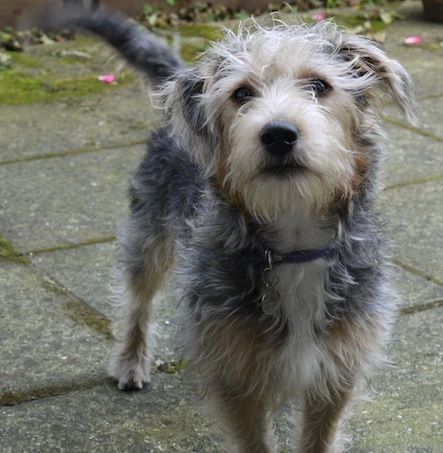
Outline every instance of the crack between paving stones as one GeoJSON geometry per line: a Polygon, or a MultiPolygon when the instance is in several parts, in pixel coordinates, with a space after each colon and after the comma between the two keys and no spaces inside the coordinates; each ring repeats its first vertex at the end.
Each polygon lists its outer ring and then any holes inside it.
{"type": "Polygon", "coordinates": [[[384,187],[384,191],[411,186],[414,185],[426,184],[426,183],[439,181],[443,179],[443,175],[434,175],[436,176],[427,177],[409,181],[391,185],[384,187]]]}
{"type": "Polygon", "coordinates": [[[421,277],[430,282],[438,286],[443,286],[443,281],[417,269],[410,265],[403,262],[397,258],[392,259],[392,261],[395,264],[400,267],[404,270],[417,276],[421,277]]]}
{"type": "Polygon", "coordinates": [[[109,236],[105,237],[92,239],[78,243],[67,244],[63,244],[51,247],[39,249],[36,249],[20,253],[19,256],[31,256],[59,251],[73,249],[95,245],[103,244],[113,242],[116,240],[116,236],[112,235],[114,236],[109,236]]]}
{"type": "Polygon", "coordinates": [[[113,338],[111,324],[110,320],[88,304],[87,301],[77,295],[68,289],[51,276],[40,272],[37,266],[33,265],[32,268],[35,274],[40,280],[43,286],[54,293],[64,296],[68,302],[63,307],[67,313],[68,316],[77,324],[82,323],[94,331],[103,336],[108,340],[112,340],[113,338]]]}
{"type": "MultiPolygon", "coordinates": [[[[443,97],[443,93],[439,93],[437,94],[429,95],[425,95],[420,97],[416,97],[415,100],[418,103],[422,101],[437,99],[441,98],[443,97]]],[[[383,102],[383,106],[396,106],[396,102],[390,100],[388,101],[383,102]]]]}
{"type": "Polygon", "coordinates": [[[443,137],[442,137],[424,129],[421,129],[417,127],[412,126],[405,122],[401,120],[385,115],[381,115],[381,118],[385,121],[389,122],[397,126],[419,134],[426,137],[431,138],[437,141],[442,142],[443,142],[443,137]]]}
{"type": "Polygon", "coordinates": [[[415,305],[410,307],[403,307],[398,310],[399,315],[406,315],[413,314],[428,310],[434,309],[443,306],[443,299],[436,299],[429,301],[422,304],[415,305]]]}
{"type": "Polygon", "coordinates": [[[32,156],[26,157],[19,159],[15,159],[7,160],[0,162],[0,166],[12,165],[13,164],[30,162],[43,160],[61,157],[70,156],[74,156],[96,152],[109,151],[109,150],[133,148],[134,147],[146,144],[147,139],[142,139],[144,140],[140,140],[127,143],[116,143],[99,147],[88,147],[76,149],[69,150],[62,152],[56,152],[50,153],[43,155],[32,156]]]}
{"type": "Polygon", "coordinates": [[[74,391],[83,390],[89,390],[102,385],[105,378],[101,379],[90,379],[85,379],[81,382],[49,385],[21,392],[11,391],[5,391],[0,394],[0,407],[5,407],[16,406],[21,404],[43,399],[65,395],[74,391]]]}

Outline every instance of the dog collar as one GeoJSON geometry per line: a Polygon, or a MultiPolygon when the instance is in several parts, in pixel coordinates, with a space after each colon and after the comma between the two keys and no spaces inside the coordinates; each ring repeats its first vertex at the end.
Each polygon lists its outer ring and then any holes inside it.
{"type": "Polygon", "coordinates": [[[335,245],[329,245],[329,246],[313,250],[300,250],[282,254],[278,254],[269,249],[264,249],[265,266],[262,271],[263,291],[261,299],[261,306],[264,314],[275,316],[279,309],[278,301],[280,297],[277,287],[279,280],[279,272],[274,268],[280,264],[297,264],[309,262],[322,258],[330,256],[336,249],[335,245]]]}
{"type": "Polygon", "coordinates": [[[284,264],[297,264],[304,263],[316,260],[322,258],[330,256],[335,250],[335,246],[327,246],[327,247],[316,249],[299,250],[290,252],[283,254],[279,254],[269,249],[265,249],[265,256],[267,264],[272,263],[273,265],[284,264]]]}

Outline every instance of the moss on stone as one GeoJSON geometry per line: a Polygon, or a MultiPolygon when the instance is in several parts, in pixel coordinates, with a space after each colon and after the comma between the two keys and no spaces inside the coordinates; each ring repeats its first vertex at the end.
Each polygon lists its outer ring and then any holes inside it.
{"type": "Polygon", "coordinates": [[[18,64],[23,67],[34,69],[41,68],[42,66],[41,62],[37,59],[24,52],[8,52],[8,55],[11,57],[14,64],[18,64]]]}
{"type": "Polygon", "coordinates": [[[96,76],[84,76],[72,78],[52,79],[49,74],[43,73],[37,76],[31,75],[19,70],[13,69],[0,72],[0,104],[16,105],[23,104],[29,104],[39,102],[48,102],[67,97],[71,97],[84,96],[109,90],[124,85],[133,80],[133,76],[128,73],[120,75],[118,85],[107,85],[99,82],[96,76]]]}
{"type": "Polygon", "coordinates": [[[0,262],[5,261],[17,263],[22,264],[30,264],[27,258],[19,255],[12,244],[4,238],[5,237],[0,236],[0,262]]]}
{"type": "Polygon", "coordinates": [[[184,43],[180,50],[180,55],[184,61],[189,63],[193,63],[200,53],[206,50],[207,46],[207,42],[200,40],[196,40],[184,43]]]}
{"type": "Polygon", "coordinates": [[[210,41],[214,41],[218,40],[222,38],[224,34],[223,29],[219,25],[203,24],[182,24],[177,27],[178,32],[182,38],[188,38],[193,37],[204,38],[210,41]]]}

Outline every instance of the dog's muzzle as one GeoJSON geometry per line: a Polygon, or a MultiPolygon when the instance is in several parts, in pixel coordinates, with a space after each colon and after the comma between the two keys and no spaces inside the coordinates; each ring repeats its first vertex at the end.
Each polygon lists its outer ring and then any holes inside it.
{"type": "Polygon", "coordinates": [[[298,137],[298,132],[296,127],[292,124],[286,121],[277,121],[266,124],[260,132],[260,140],[266,152],[274,156],[283,157],[292,152],[295,148],[298,137]]]}

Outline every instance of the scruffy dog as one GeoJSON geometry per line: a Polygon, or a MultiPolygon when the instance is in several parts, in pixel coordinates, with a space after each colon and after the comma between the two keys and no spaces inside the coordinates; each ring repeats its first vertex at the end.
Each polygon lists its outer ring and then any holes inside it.
{"type": "Polygon", "coordinates": [[[271,416],[280,403],[294,396],[302,398],[304,406],[303,432],[297,444],[300,453],[335,453],[343,451],[344,443],[338,428],[348,405],[383,356],[392,321],[395,296],[389,285],[380,215],[374,206],[378,191],[383,135],[374,109],[383,93],[389,95],[411,121],[413,117],[412,84],[406,70],[367,39],[337,30],[331,22],[309,27],[276,22],[268,28],[252,23],[212,45],[195,66],[188,67],[152,35],[118,15],[98,12],[75,19],[78,26],[102,36],[150,79],[164,111],[164,125],[154,132],[144,159],[130,182],[130,215],[120,240],[123,281],[121,320],[110,367],[120,389],[138,389],[148,382],[152,342],[153,299],[171,269],[177,269],[184,295],[186,349],[190,365],[196,369],[224,419],[240,453],[276,452],[271,416]]]}

